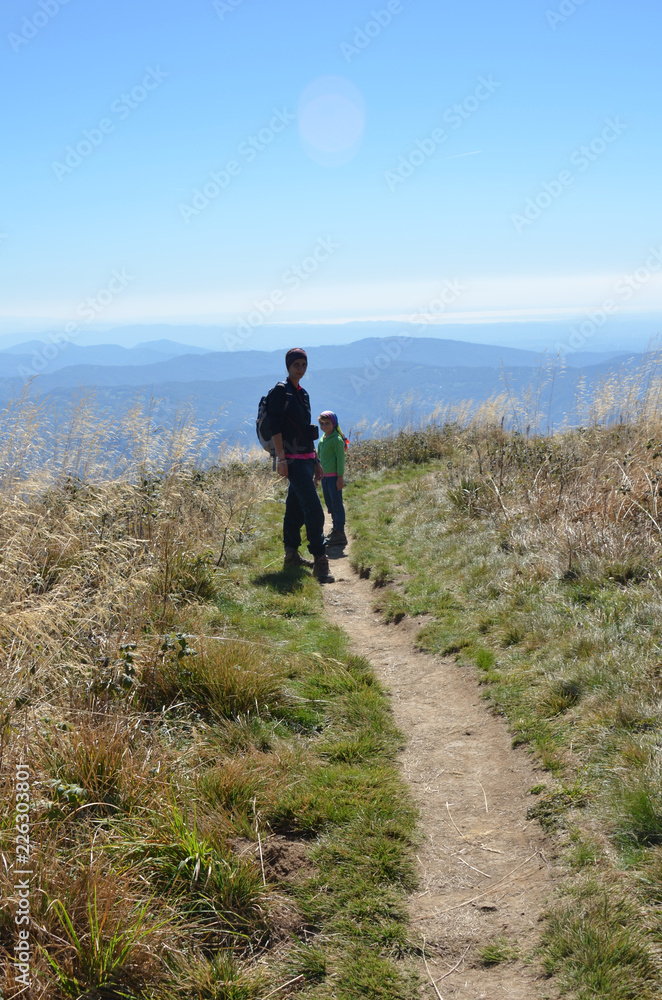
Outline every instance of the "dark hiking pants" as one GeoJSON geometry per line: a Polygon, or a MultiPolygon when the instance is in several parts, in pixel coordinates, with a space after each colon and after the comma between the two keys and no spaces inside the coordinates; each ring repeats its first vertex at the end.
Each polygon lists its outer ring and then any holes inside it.
{"type": "Polygon", "coordinates": [[[289,486],[286,501],[283,529],[283,540],[285,548],[298,548],[301,544],[301,529],[305,524],[308,541],[308,549],[313,556],[323,555],[325,550],[323,530],[324,520],[324,512],[314,482],[314,471],[315,461],[311,459],[288,459],[288,468],[289,486]]]}

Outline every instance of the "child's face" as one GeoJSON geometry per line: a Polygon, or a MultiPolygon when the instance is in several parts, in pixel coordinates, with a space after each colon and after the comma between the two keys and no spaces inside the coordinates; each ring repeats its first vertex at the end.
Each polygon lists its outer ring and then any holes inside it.
{"type": "Polygon", "coordinates": [[[326,435],[332,431],[333,427],[333,422],[329,418],[325,418],[321,417],[323,418],[319,418],[319,423],[321,428],[326,435]]]}

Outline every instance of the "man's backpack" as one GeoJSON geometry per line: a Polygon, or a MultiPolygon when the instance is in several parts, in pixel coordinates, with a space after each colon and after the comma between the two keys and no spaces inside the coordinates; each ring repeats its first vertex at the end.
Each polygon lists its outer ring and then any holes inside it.
{"type": "Polygon", "coordinates": [[[272,457],[273,468],[276,469],[276,455],[271,435],[269,416],[269,401],[276,388],[280,387],[284,387],[286,392],[285,409],[286,409],[293,395],[291,384],[288,382],[278,382],[265,396],[261,397],[258,407],[256,422],[256,432],[259,443],[272,457]]]}

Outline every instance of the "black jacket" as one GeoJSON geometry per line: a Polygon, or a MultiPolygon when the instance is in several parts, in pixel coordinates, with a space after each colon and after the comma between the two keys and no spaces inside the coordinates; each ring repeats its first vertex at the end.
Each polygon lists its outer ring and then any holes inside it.
{"type": "Polygon", "coordinates": [[[319,432],[317,426],[311,426],[311,411],[308,393],[300,385],[296,389],[289,379],[284,383],[278,383],[268,396],[268,412],[271,434],[282,434],[284,449],[287,454],[307,454],[315,451],[314,442],[319,432]]]}

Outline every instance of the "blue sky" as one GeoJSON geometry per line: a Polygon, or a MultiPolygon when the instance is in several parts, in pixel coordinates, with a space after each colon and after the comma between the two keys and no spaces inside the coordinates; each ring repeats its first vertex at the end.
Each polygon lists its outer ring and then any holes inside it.
{"type": "Polygon", "coordinates": [[[662,15],[653,0],[625,4],[610,0],[510,0],[448,4],[424,0],[323,0],[278,4],[264,0],[67,0],[6,0],[0,13],[1,70],[5,102],[0,221],[3,331],[15,323],[63,322],[87,312],[102,324],[163,321],[237,324],[260,308],[275,322],[407,317],[426,310],[449,287],[434,320],[460,322],[571,317],[613,300],[620,315],[662,313],[662,229],[659,43],[662,15]]]}

